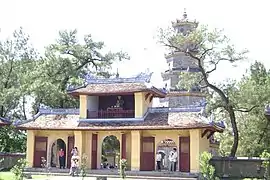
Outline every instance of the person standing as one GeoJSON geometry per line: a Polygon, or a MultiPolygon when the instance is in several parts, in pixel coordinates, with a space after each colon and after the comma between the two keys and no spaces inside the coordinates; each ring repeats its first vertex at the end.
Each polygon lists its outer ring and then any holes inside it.
{"type": "MultiPolygon", "coordinates": [[[[78,155],[78,151],[77,147],[74,147],[71,152],[71,157],[72,155],[71,159],[71,164],[73,160],[72,159],[77,158],[79,157],[77,157],[78,155]]],[[[69,174],[72,174],[72,167],[71,165],[69,174]]]]}
{"type": "Polygon", "coordinates": [[[174,169],[173,155],[173,151],[170,151],[168,159],[169,159],[169,169],[168,167],[169,171],[173,171],[174,169]]]}
{"type": "Polygon", "coordinates": [[[157,170],[160,171],[161,171],[161,164],[162,156],[160,152],[159,151],[156,155],[156,156],[157,170]]]}
{"type": "Polygon", "coordinates": [[[63,149],[60,149],[58,153],[59,159],[60,169],[63,168],[64,170],[65,166],[64,168],[65,164],[64,162],[65,160],[65,155],[63,149]]]}
{"type": "Polygon", "coordinates": [[[173,152],[172,157],[173,168],[172,171],[176,171],[177,161],[178,157],[177,150],[176,148],[173,148],[173,152]]]}

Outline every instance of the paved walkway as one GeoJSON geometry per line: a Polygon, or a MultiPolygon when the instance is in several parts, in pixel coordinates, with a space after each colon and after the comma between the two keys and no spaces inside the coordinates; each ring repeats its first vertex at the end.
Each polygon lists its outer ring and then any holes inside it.
{"type": "MultiPolygon", "coordinates": [[[[78,177],[62,176],[51,176],[47,178],[38,179],[41,180],[64,180],[62,179],[67,180],[82,180],[82,177],[78,177]]],[[[175,177],[171,178],[165,177],[167,178],[161,177],[162,178],[156,177],[155,176],[154,180],[163,180],[167,179],[172,180],[197,180],[194,178],[177,178],[175,177]]],[[[149,178],[145,177],[147,178],[139,178],[141,179],[135,178],[126,178],[126,180],[135,180],[133,179],[140,180],[147,180],[152,179],[154,178],[149,178]]],[[[96,177],[85,177],[84,180],[96,180],[96,177]]],[[[107,180],[123,180],[120,178],[109,178],[108,176],[107,180]]]]}

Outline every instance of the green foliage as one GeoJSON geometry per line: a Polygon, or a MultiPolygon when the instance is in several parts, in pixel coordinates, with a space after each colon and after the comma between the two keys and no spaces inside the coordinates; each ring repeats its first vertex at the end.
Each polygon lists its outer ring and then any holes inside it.
{"type": "Polygon", "coordinates": [[[84,179],[85,176],[86,178],[87,161],[88,157],[87,156],[85,153],[82,155],[80,166],[81,165],[80,167],[81,171],[82,180],[84,179]]]}
{"type": "Polygon", "coordinates": [[[26,134],[23,132],[16,129],[12,126],[6,126],[4,127],[0,127],[0,152],[25,152],[26,150],[26,134]]]}
{"type": "MultiPolygon", "coordinates": [[[[85,35],[82,43],[79,40],[77,30],[69,31],[63,31],[59,32],[59,37],[56,42],[47,46],[44,55],[39,56],[35,49],[31,46],[29,36],[23,32],[22,27],[18,30],[14,31],[13,35],[10,39],[0,40],[0,117],[7,118],[13,120],[25,120],[30,116],[36,114],[42,105],[48,106],[54,108],[78,108],[78,100],[69,96],[66,91],[68,86],[72,85],[77,86],[84,84],[83,76],[89,73],[95,76],[111,77],[111,65],[116,61],[121,61],[129,58],[127,54],[123,52],[104,52],[105,43],[94,41],[90,35],[85,35]],[[29,108],[29,102],[33,101],[32,108],[29,108]]],[[[6,127],[0,129],[0,151],[11,152],[25,151],[25,134],[12,128],[6,127]]]]}
{"type": "MultiPolygon", "coordinates": [[[[270,89],[269,83],[270,79],[269,73],[264,66],[264,65],[256,61],[255,63],[251,65],[249,71],[243,77],[240,82],[234,84],[234,88],[230,88],[230,98],[234,105],[236,109],[240,110],[245,109],[242,107],[249,107],[253,108],[252,111],[247,112],[236,112],[237,122],[239,130],[239,146],[238,150],[237,155],[242,156],[258,156],[265,150],[270,151],[270,128],[269,121],[265,115],[265,105],[269,103],[270,89]]],[[[229,151],[229,147],[232,142],[232,130],[229,125],[226,130],[223,134],[219,135],[221,140],[221,148],[224,154],[228,155],[229,151]]],[[[228,118],[225,114],[222,118],[226,120],[228,118]]]]}
{"type": "Polygon", "coordinates": [[[188,72],[181,72],[179,76],[180,76],[180,81],[178,83],[177,88],[180,89],[184,89],[190,91],[191,91],[193,87],[194,89],[194,87],[199,86],[200,83],[199,83],[202,78],[201,79],[201,75],[200,73],[188,72]]]}
{"type": "Polygon", "coordinates": [[[200,157],[200,172],[204,179],[207,180],[216,180],[219,178],[215,177],[215,169],[211,164],[210,166],[209,162],[212,157],[212,155],[211,154],[207,152],[203,152],[200,157]]]}
{"type": "Polygon", "coordinates": [[[85,35],[83,43],[79,42],[77,30],[71,31],[63,31],[59,32],[59,37],[55,43],[50,45],[46,48],[45,56],[37,64],[37,70],[33,73],[31,93],[35,98],[34,108],[37,110],[41,103],[54,108],[69,108],[78,107],[78,101],[67,94],[66,90],[68,86],[74,86],[83,85],[84,81],[82,77],[91,71],[91,75],[110,77],[111,66],[115,61],[127,59],[129,58],[126,53],[121,52],[111,53],[113,52],[103,53],[104,43],[102,42],[95,42],[90,35],[85,35]]]}
{"type": "Polygon", "coordinates": [[[24,170],[27,164],[27,161],[24,159],[20,159],[16,162],[18,163],[11,169],[11,171],[14,175],[15,176],[15,180],[23,180],[24,176],[24,170]]]}
{"type": "Polygon", "coordinates": [[[104,152],[111,152],[117,154],[120,152],[120,143],[116,136],[110,135],[112,136],[106,136],[108,137],[104,138],[102,145],[102,153],[103,155],[107,153],[104,152]]]}
{"type": "Polygon", "coordinates": [[[126,159],[125,159],[121,159],[120,164],[120,177],[123,179],[127,178],[126,177],[127,161],[126,159]]]}
{"type": "Polygon", "coordinates": [[[29,42],[29,36],[23,32],[22,27],[18,30],[14,31],[12,38],[0,41],[0,98],[0,117],[9,117],[20,118],[24,117],[25,111],[24,113],[25,108],[23,106],[26,105],[22,103],[22,97],[25,97],[27,95],[25,87],[25,78],[24,73],[27,71],[32,71],[33,69],[32,63],[34,58],[37,56],[34,50],[31,46],[29,42]]]}
{"type": "Polygon", "coordinates": [[[265,169],[265,174],[264,175],[266,179],[270,179],[270,175],[269,171],[270,167],[269,168],[270,164],[269,162],[270,160],[270,153],[265,150],[264,150],[262,154],[260,156],[261,158],[265,158],[268,160],[263,161],[262,165],[265,169]]]}

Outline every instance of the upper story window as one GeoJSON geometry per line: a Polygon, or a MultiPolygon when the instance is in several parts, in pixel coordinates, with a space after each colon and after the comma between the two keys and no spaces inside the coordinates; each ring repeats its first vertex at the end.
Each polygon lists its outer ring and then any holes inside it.
{"type": "Polygon", "coordinates": [[[99,96],[98,99],[98,104],[94,105],[88,105],[87,112],[88,110],[87,117],[90,118],[134,118],[135,110],[135,103],[134,96],[135,95],[132,94],[128,95],[117,95],[99,96]]]}

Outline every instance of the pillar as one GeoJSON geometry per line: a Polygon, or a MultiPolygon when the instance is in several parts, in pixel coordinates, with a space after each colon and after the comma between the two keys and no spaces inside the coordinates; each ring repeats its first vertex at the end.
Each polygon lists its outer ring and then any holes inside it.
{"type": "Polygon", "coordinates": [[[84,140],[84,144],[85,144],[84,148],[84,152],[87,157],[87,168],[91,169],[91,165],[92,161],[91,163],[92,155],[92,133],[88,132],[85,132],[84,137],[85,137],[84,140]]]}
{"type": "Polygon", "coordinates": [[[83,132],[81,131],[74,131],[75,145],[73,146],[78,148],[78,154],[80,158],[80,162],[81,162],[81,158],[84,150],[83,147],[83,132]]]}
{"type": "Polygon", "coordinates": [[[144,114],[143,100],[144,96],[143,98],[143,93],[139,92],[141,93],[136,93],[134,94],[135,98],[134,96],[135,100],[135,118],[141,118],[144,114]]]}
{"type": "Polygon", "coordinates": [[[200,150],[200,144],[201,134],[199,129],[192,129],[194,130],[190,130],[190,172],[193,173],[198,173],[199,171],[199,166],[200,150]]]}
{"type": "Polygon", "coordinates": [[[80,95],[80,118],[87,118],[87,95],[80,95]]]}
{"type": "Polygon", "coordinates": [[[141,147],[141,135],[140,131],[131,131],[131,170],[135,170],[136,171],[140,170],[140,163],[141,147]]]}
{"type": "Polygon", "coordinates": [[[32,130],[27,130],[27,143],[26,158],[27,162],[29,167],[33,167],[34,159],[34,154],[35,138],[35,132],[32,130]]]}

